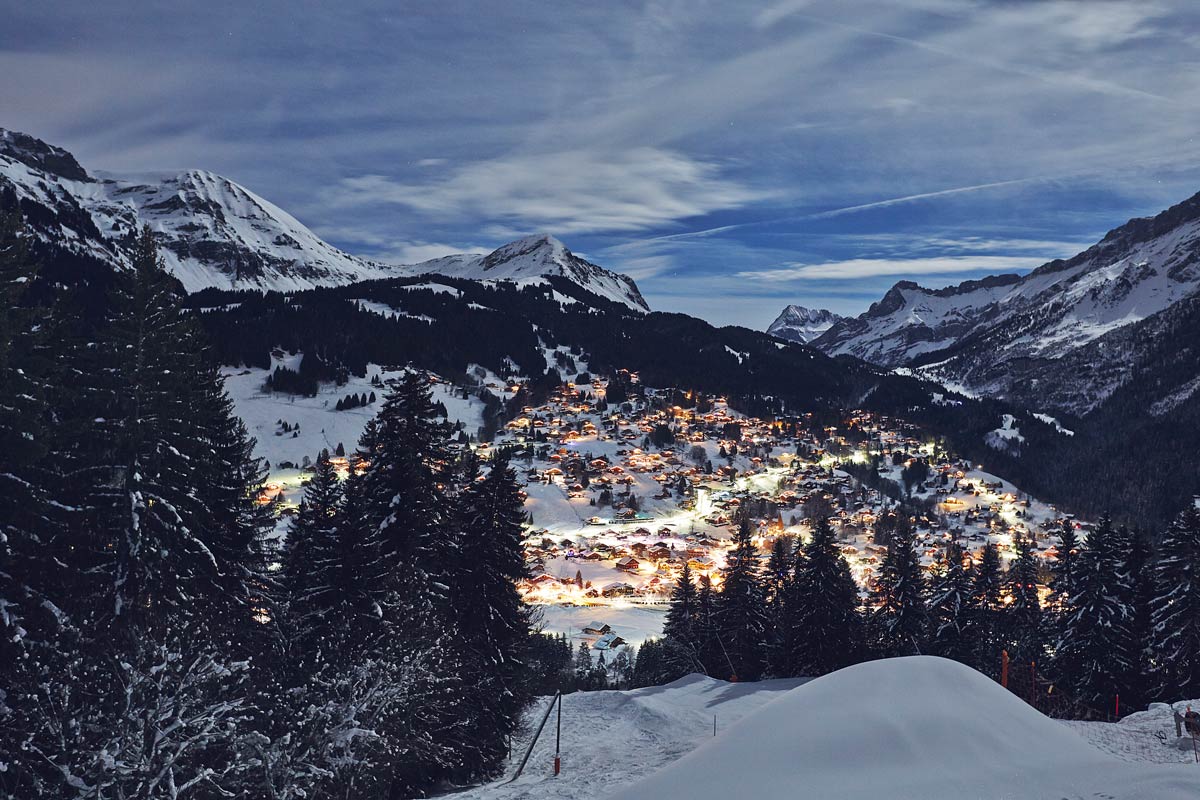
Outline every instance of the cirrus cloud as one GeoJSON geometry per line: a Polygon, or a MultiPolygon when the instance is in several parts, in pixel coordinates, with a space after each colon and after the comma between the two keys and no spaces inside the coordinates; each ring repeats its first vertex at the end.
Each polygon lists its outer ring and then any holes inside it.
{"type": "Polygon", "coordinates": [[[465,164],[425,182],[407,182],[376,174],[343,179],[326,197],[333,207],[374,206],[383,203],[403,206],[437,221],[482,216],[497,225],[526,230],[547,229],[563,234],[584,232],[644,230],[719,210],[736,208],[770,197],[770,192],[756,190],[721,176],[719,166],[666,149],[645,147],[609,152],[593,149],[509,155],[465,164]]]}
{"type": "Polygon", "coordinates": [[[736,272],[735,277],[752,281],[772,283],[807,280],[843,280],[884,276],[954,274],[977,272],[987,273],[1022,272],[1044,263],[1044,259],[1036,257],[989,255],[964,255],[913,259],[861,258],[810,264],[794,264],[774,269],[736,272]]]}

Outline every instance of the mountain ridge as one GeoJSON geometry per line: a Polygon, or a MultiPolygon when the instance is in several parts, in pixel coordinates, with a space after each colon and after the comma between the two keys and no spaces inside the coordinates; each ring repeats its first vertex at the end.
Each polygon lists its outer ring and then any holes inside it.
{"type": "Polygon", "coordinates": [[[528,280],[560,275],[580,285],[584,290],[643,312],[650,310],[633,279],[581,259],[548,233],[530,236],[502,245],[489,254],[458,254],[415,264],[383,263],[347,253],[328,243],[285,210],[229,178],[201,169],[125,177],[87,171],[70,152],[26,134],[0,128],[0,209],[19,208],[41,246],[50,249],[50,261],[65,255],[83,270],[127,267],[129,246],[141,224],[151,226],[167,269],[192,293],[206,288],[292,291],[407,275],[436,274],[480,280],[528,280]]]}
{"type": "Polygon", "coordinates": [[[862,315],[837,323],[812,343],[830,355],[854,355],[886,368],[907,367],[921,369],[930,377],[962,387],[966,391],[994,396],[1032,407],[1047,407],[1046,397],[1054,398],[1048,408],[1076,414],[1088,414],[1118,387],[1131,364],[1122,360],[1128,348],[1104,348],[1105,341],[1119,342],[1120,331],[1163,312],[1200,291],[1200,193],[1153,216],[1134,219],[1108,232],[1100,241],[1071,258],[1052,260],[1023,276],[997,275],[932,291],[907,280],[897,283],[862,315]],[[1094,358],[1085,371],[1072,356],[1086,349],[1094,358]]]}
{"type": "Polygon", "coordinates": [[[785,340],[807,344],[822,334],[835,324],[843,319],[843,317],[825,309],[813,309],[790,303],[767,329],[767,333],[785,340]]]}

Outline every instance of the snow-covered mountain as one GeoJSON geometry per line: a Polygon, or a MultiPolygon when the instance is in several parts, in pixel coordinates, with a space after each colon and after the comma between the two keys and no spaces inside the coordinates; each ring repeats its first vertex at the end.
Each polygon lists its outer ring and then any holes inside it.
{"type": "Polygon", "coordinates": [[[196,170],[131,179],[89,175],[68,152],[21,133],[0,130],[0,192],[12,195],[39,237],[77,255],[91,257],[114,266],[126,265],[125,245],[140,226],[147,223],[155,233],[167,268],[192,292],[207,287],[293,290],[387,276],[391,270],[341,251],[328,244],[286,212],[233,181],[210,172],[196,170]]]}
{"type": "Polygon", "coordinates": [[[830,354],[852,354],[886,367],[919,366],[926,374],[972,392],[1014,400],[1033,406],[1087,414],[1108,396],[1128,377],[1130,348],[1122,344],[1128,327],[1159,314],[1200,291],[1200,194],[1151,218],[1136,219],[1108,233],[1099,243],[1070,259],[1052,261],[1024,276],[1001,275],[933,291],[909,282],[898,283],[863,315],[836,324],[812,344],[830,354]],[[1087,352],[1086,369],[1080,369],[1079,353],[1087,352]]]}
{"type": "Polygon", "coordinates": [[[22,133],[0,129],[0,209],[19,206],[36,237],[59,258],[64,255],[87,263],[119,267],[128,265],[127,246],[140,226],[149,225],[156,235],[167,268],[191,292],[206,288],[294,290],[347,284],[363,280],[431,273],[476,280],[532,280],[549,276],[563,276],[591,293],[640,311],[649,310],[633,279],[604,269],[571,253],[561,242],[545,234],[519,239],[488,254],[460,254],[413,265],[384,264],[348,254],[327,243],[290,214],[230,179],[203,170],[135,177],[89,174],[69,152],[22,133]]]}
{"type": "Polygon", "coordinates": [[[768,328],[767,333],[786,340],[802,343],[807,343],[821,335],[844,318],[830,311],[823,309],[810,309],[803,306],[793,304],[787,306],[768,328]]]}
{"type": "Polygon", "coordinates": [[[432,274],[477,280],[499,280],[520,281],[555,276],[568,278],[590,292],[641,311],[648,312],[649,308],[633,280],[627,276],[607,270],[575,255],[559,240],[548,234],[536,234],[504,245],[488,254],[457,254],[402,267],[406,274],[432,274]]]}

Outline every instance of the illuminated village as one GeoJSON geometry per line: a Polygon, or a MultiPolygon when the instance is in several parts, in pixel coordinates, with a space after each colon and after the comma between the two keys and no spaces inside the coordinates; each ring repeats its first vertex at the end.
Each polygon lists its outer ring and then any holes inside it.
{"type": "Polygon", "coordinates": [[[719,398],[692,398],[694,408],[667,405],[667,393],[644,388],[644,394],[604,408],[605,383],[597,380],[581,386],[568,384],[541,406],[524,408],[491,447],[515,447],[521,455],[515,460],[528,484],[526,506],[531,522],[525,551],[531,576],[520,586],[527,602],[543,607],[548,627],[578,633],[584,619],[607,624],[632,639],[655,633],[653,621],[626,622],[622,609],[662,609],[684,564],[719,587],[734,514],[745,504],[757,524],[756,542],[765,561],[776,537],[807,538],[813,518],[829,515],[865,598],[885,547],[875,542],[876,526],[897,507],[900,495],[929,510],[913,518],[927,568],[932,566],[942,542],[955,536],[973,558],[988,541],[996,542],[1005,561],[1014,557],[1013,536],[1032,535],[1042,558],[1052,558],[1061,515],[999,479],[942,451],[910,424],[857,411],[835,424],[819,424],[810,416],[774,421],[741,416],[719,398]],[[573,624],[554,624],[568,608],[587,610],[565,615],[573,624]],[[879,478],[862,480],[874,464],[879,478]]]}
{"type": "MultiPolygon", "coordinates": [[[[952,456],[913,425],[859,410],[839,417],[807,415],[770,420],[747,417],[729,408],[724,399],[642,387],[636,373],[620,372],[621,400],[610,403],[607,379],[565,384],[541,405],[521,407],[492,441],[472,444],[483,459],[505,448],[525,488],[529,525],[525,551],[529,574],[519,588],[547,630],[568,633],[601,649],[624,642],[636,643],[659,633],[667,600],[684,565],[719,588],[736,512],[747,505],[757,527],[756,540],[764,563],[777,537],[807,538],[814,518],[829,516],[866,602],[885,545],[876,541],[877,526],[892,524],[901,498],[926,511],[911,517],[927,568],[933,565],[942,542],[955,536],[973,559],[988,541],[996,543],[1004,560],[1012,560],[1014,535],[1032,535],[1041,558],[1052,558],[1063,515],[975,465],[952,456]]],[[[283,531],[299,500],[310,468],[283,462],[275,468],[260,501],[277,505],[283,531]]],[[[522,396],[520,382],[488,375],[484,387],[509,401],[522,396]]],[[[435,396],[449,402],[455,387],[431,375],[435,396]]],[[[343,478],[352,465],[345,455],[332,458],[343,478]]],[[[276,433],[285,444],[296,431],[285,423],[276,433]]],[[[470,412],[463,404],[450,414],[470,412]]]]}

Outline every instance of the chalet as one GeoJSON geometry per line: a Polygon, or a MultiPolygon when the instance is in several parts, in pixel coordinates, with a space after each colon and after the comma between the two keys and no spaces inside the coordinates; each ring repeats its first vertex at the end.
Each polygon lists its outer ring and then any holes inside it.
{"type": "Polygon", "coordinates": [[[611,626],[605,623],[598,621],[593,621],[582,627],[582,632],[586,635],[603,635],[611,632],[611,626]]]}
{"type": "Polygon", "coordinates": [[[640,564],[638,560],[630,555],[617,560],[616,565],[617,569],[628,572],[637,572],[639,568],[640,564]]]}
{"type": "Polygon", "coordinates": [[[603,635],[592,645],[592,649],[599,650],[611,650],[626,644],[626,640],[620,637],[616,634],[611,632],[603,635]]]}

